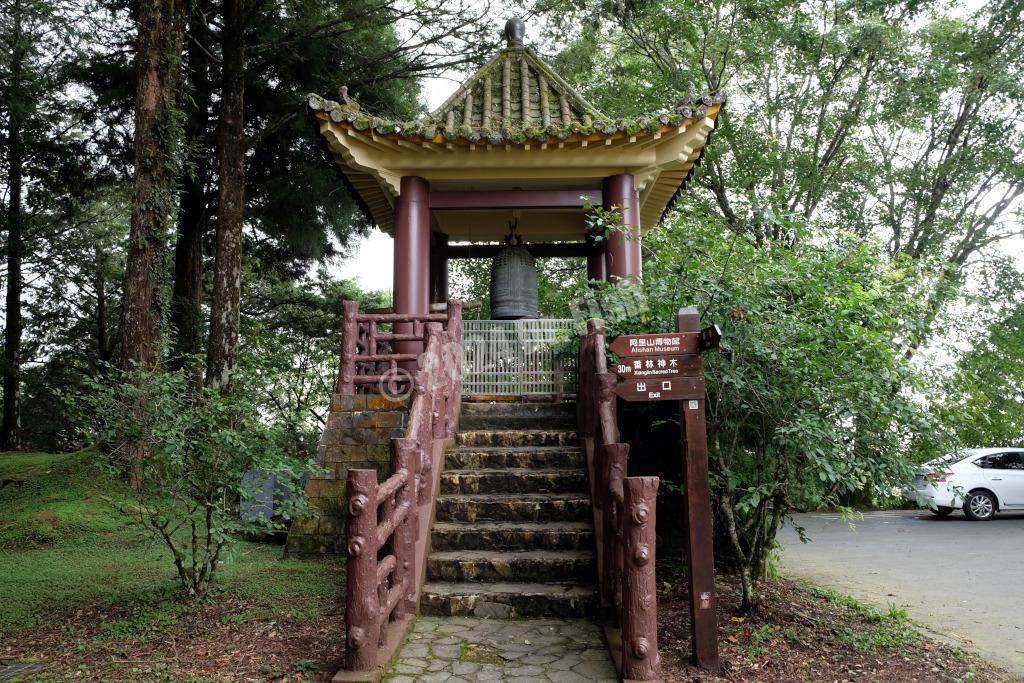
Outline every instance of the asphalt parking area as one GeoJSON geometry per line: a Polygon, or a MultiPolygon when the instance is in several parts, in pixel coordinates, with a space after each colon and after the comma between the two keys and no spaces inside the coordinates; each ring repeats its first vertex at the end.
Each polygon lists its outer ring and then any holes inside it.
{"type": "Polygon", "coordinates": [[[1024,675],[1024,513],[1004,513],[987,522],[971,522],[959,510],[944,520],[926,511],[884,511],[863,513],[863,519],[852,519],[852,527],[835,513],[796,515],[796,521],[813,541],[804,545],[791,527],[780,533],[783,573],[794,578],[803,578],[884,607],[891,602],[905,609],[911,617],[939,633],[955,638],[983,657],[1024,675]]]}

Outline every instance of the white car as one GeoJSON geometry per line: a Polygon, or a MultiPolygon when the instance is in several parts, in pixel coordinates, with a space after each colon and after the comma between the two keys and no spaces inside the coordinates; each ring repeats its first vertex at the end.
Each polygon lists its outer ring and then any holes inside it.
{"type": "Polygon", "coordinates": [[[978,521],[990,520],[997,512],[1017,509],[1024,510],[1024,448],[982,448],[965,450],[924,464],[918,471],[913,488],[906,497],[919,505],[926,504],[935,515],[946,516],[961,506],[967,518],[978,521]]]}

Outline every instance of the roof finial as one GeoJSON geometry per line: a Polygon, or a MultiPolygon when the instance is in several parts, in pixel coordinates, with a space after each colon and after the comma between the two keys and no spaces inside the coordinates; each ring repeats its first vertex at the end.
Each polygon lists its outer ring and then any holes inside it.
{"type": "Polygon", "coordinates": [[[508,47],[522,47],[526,29],[524,21],[516,16],[507,21],[504,30],[508,47]]]}

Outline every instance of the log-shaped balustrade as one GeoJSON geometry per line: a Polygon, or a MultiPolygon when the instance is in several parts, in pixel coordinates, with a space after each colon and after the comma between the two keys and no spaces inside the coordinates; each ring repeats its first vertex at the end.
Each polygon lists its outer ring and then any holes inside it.
{"type": "Polygon", "coordinates": [[[608,371],[603,320],[590,320],[580,342],[577,411],[579,432],[587,451],[598,553],[598,572],[606,634],[622,679],[651,681],[659,679],[655,565],[655,512],[659,479],[655,477],[626,477],[629,445],[619,442],[615,389],[617,377],[608,371]]]}
{"type": "Polygon", "coordinates": [[[402,641],[415,613],[425,574],[426,541],[438,486],[439,462],[446,440],[454,438],[461,387],[461,303],[451,300],[446,313],[417,316],[386,314],[360,314],[355,302],[346,302],[343,338],[343,359],[338,385],[339,393],[356,393],[360,386],[380,385],[380,376],[356,374],[357,362],[386,363],[393,369],[405,358],[403,354],[378,353],[373,341],[360,352],[355,343],[361,323],[367,323],[369,339],[394,341],[402,335],[377,333],[376,323],[409,323],[422,334],[426,349],[413,359],[418,363],[412,379],[408,424],[404,437],[392,439],[391,475],[381,483],[374,469],[351,469],[348,474],[348,557],[346,623],[347,636],[345,669],[334,680],[366,680],[376,678],[402,641]]]}
{"type": "MultiPolygon", "coordinates": [[[[341,341],[341,359],[336,390],[340,394],[366,394],[381,393],[381,387],[386,385],[391,392],[402,389],[395,384],[406,384],[409,377],[397,374],[399,368],[412,372],[420,353],[401,353],[394,351],[396,343],[409,342],[422,344],[426,342],[429,325],[433,323],[441,324],[447,329],[451,328],[454,309],[449,305],[447,312],[423,314],[381,313],[360,313],[358,302],[345,300],[341,341]],[[380,329],[382,325],[392,329],[380,329]]],[[[457,311],[461,325],[461,306],[457,311]]]]}

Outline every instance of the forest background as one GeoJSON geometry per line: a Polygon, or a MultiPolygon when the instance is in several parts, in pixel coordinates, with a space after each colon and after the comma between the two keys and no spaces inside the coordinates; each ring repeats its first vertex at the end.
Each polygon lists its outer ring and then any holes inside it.
{"type": "MultiPolygon", "coordinates": [[[[1021,444],[1024,439],[1024,301],[1022,295],[1020,195],[1024,191],[1022,2],[1006,0],[970,5],[921,1],[731,2],[542,0],[499,9],[478,1],[182,0],[1,0],[0,10],[0,189],[4,275],[1,449],[69,450],[88,440],[79,400],[139,374],[176,376],[197,400],[217,393],[250,408],[246,420],[229,411],[228,427],[257,422],[274,431],[273,446],[288,458],[305,458],[319,436],[336,370],[342,298],[386,306],[387,292],[368,292],[337,276],[339,263],[372,228],[324,158],[304,108],[307,91],[337,98],[342,85],[368,111],[404,119],[427,114],[422,79],[472,70],[500,46],[499,28],[510,9],[526,16],[539,50],[598,108],[624,117],[670,107],[679,95],[726,91],[729,98],[703,162],[661,229],[645,242],[644,312],[613,323],[616,332],[668,329],[675,307],[693,305],[726,333],[723,353],[709,360],[709,427],[719,528],[744,576],[744,600],[753,603],[780,525],[796,510],[888,498],[918,462],[958,446],[1021,444]]],[[[552,259],[541,264],[543,314],[566,318],[581,296],[605,305],[622,292],[586,288],[583,264],[552,259]]],[[[486,299],[486,263],[457,264],[454,291],[465,298],[486,299]]]]}

